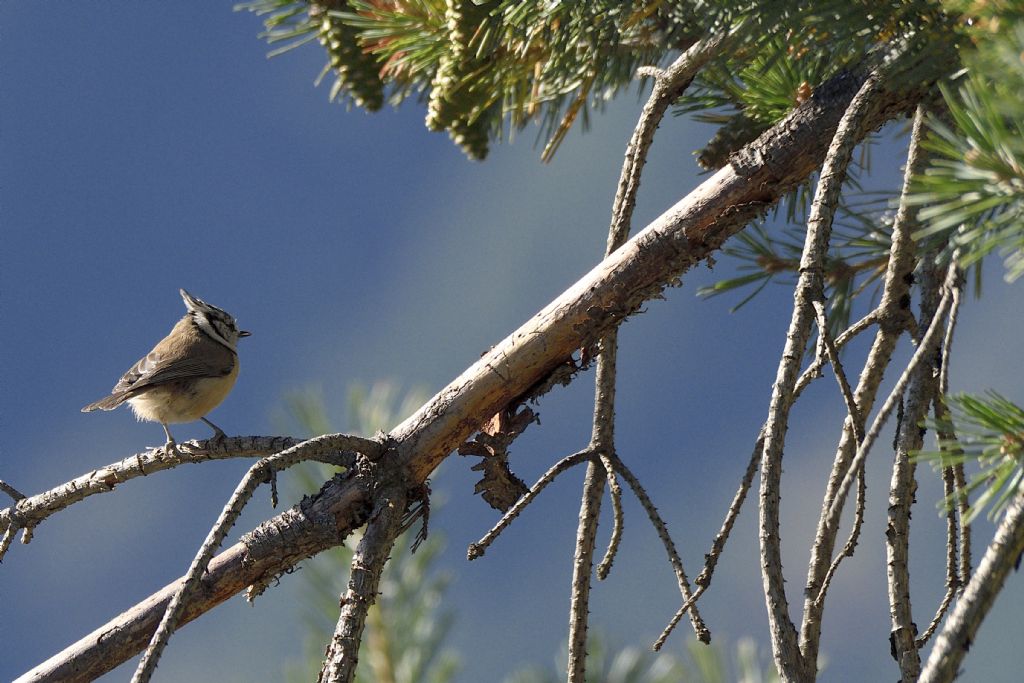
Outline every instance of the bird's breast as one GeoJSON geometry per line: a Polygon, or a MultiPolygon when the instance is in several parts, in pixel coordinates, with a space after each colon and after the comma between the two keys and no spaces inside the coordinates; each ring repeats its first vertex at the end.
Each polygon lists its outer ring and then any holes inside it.
{"type": "Polygon", "coordinates": [[[238,376],[239,366],[236,358],[229,374],[218,377],[209,377],[181,380],[155,386],[129,399],[132,408],[138,419],[169,424],[195,421],[204,416],[220,404],[232,389],[238,376]]]}

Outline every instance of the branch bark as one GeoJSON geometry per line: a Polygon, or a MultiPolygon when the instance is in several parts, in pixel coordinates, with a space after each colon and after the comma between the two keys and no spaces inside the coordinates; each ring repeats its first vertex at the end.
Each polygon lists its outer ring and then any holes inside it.
{"type": "MultiPolygon", "coordinates": [[[[475,363],[390,434],[395,466],[404,469],[411,485],[421,482],[453,451],[497,411],[517,399],[566,363],[575,350],[592,344],[697,263],[701,262],[820,165],[841,116],[866,78],[866,72],[843,72],[821,86],[785,119],[731,158],[731,163],[704,182],[475,363]]],[[[253,582],[262,583],[292,567],[296,563],[338,542],[367,519],[367,495],[361,484],[341,476],[333,480],[302,506],[265,522],[243,542],[216,557],[203,581],[210,595],[193,602],[183,619],[192,619],[253,582]]],[[[133,636],[124,630],[125,614],[21,678],[26,681],[85,681],[111,669],[139,651],[158,622],[170,589],[166,588],[128,612],[133,636]],[[89,668],[90,676],[74,673],[89,668]],[[55,678],[55,670],[67,673],[55,678]]],[[[914,59],[918,69],[912,81],[881,85],[876,108],[858,131],[858,138],[913,107],[952,66],[945,45],[914,59]]]]}
{"type": "MultiPolygon", "coordinates": [[[[153,448],[87,473],[42,493],[18,499],[15,505],[0,511],[0,529],[6,530],[32,529],[50,516],[90,496],[111,491],[118,485],[132,479],[186,464],[222,459],[246,457],[265,457],[299,444],[302,440],[289,437],[246,436],[204,441],[190,441],[179,445],[179,452],[166,452],[163,447],[153,448]]],[[[328,451],[333,454],[337,448],[328,451]]]]}
{"type": "MultiPolygon", "coordinates": [[[[917,639],[917,628],[913,616],[910,593],[911,579],[909,564],[911,507],[914,501],[917,488],[915,465],[911,460],[911,453],[922,448],[924,433],[920,426],[935,396],[938,385],[939,354],[937,350],[930,362],[922,362],[910,376],[901,418],[897,427],[895,456],[890,486],[886,533],[887,581],[890,612],[892,652],[899,666],[903,683],[912,683],[919,678],[921,665],[917,639]]],[[[924,268],[921,290],[921,309],[918,321],[921,326],[930,326],[936,311],[941,290],[941,271],[932,262],[924,268]]]]}
{"type": "Polygon", "coordinates": [[[805,349],[815,320],[814,304],[824,301],[824,265],[828,250],[834,213],[858,137],[857,131],[874,106],[879,77],[873,74],[860,88],[842,118],[831,142],[812,205],[794,298],[793,312],[771,397],[764,433],[764,449],[761,460],[760,521],[759,533],[763,584],[769,620],[772,648],[776,665],[784,680],[814,680],[815,663],[805,664],[798,646],[798,633],[790,617],[782,568],[780,528],[780,496],[783,454],[789,415],[805,349]]]}
{"type": "Polygon", "coordinates": [[[348,587],[340,600],[341,610],[336,627],[327,649],[325,660],[318,679],[318,683],[349,683],[355,679],[359,650],[368,611],[375,601],[382,572],[400,528],[406,504],[405,491],[398,485],[380,494],[365,531],[352,557],[348,587]]]}
{"type": "Polygon", "coordinates": [[[937,639],[920,678],[920,683],[934,683],[951,681],[956,677],[960,664],[967,652],[982,621],[992,606],[1011,570],[1014,570],[1024,550],[1024,494],[1018,493],[1007,509],[994,537],[971,579],[937,639]]]}

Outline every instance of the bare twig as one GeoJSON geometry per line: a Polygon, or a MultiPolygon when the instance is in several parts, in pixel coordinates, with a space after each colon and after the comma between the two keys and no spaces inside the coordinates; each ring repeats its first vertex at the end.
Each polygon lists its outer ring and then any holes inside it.
{"type": "Polygon", "coordinates": [[[18,527],[11,525],[5,529],[2,537],[0,537],[0,561],[1,561],[12,542],[18,530],[18,527]]]}
{"type": "Polygon", "coordinates": [[[824,302],[816,299],[812,304],[814,308],[820,338],[839,385],[850,419],[854,426],[855,436],[859,440],[863,439],[863,434],[857,432],[863,422],[849,383],[840,360],[837,346],[831,338],[826,317],[824,302]]]}
{"type": "Polygon", "coordinates": [[[1011,501],[978,567],[939,634],[919,679],[920,683],[945,683],[954,679],[981,623],[993,604],[1010,572],[1014,570],[1024,550],[1024,494],[1018,492],[1011,501]]]}
{"type": "Polygon", "coordinates": [[[824,265],[827,254],[833,217],[860,129],[874,104],[874,97],[878,84],[878,75],[872,75],[863,84],[842,118],[830,145],[812,205],[794,298],[793,313],[771,398],[765,429],[765,440],[761,463],[760,526],[761,565],[769,616],[771,639],[776,666],[785,679],[799,679],[807,670],[817,666],[815,662],[805,663],[798,646],[797,631],[790,618],[782,570],[779,507],[783,452],[789,414],[804,352],[814,319],[813,301],[824,300],[824,265]]]}
{"type": "MultiPolygon", "coordinates": [[[[970,526],[961,524],[968,512],[968,500],[964,493],[966,485],[963,464],[959,463],[952,466],[952,477],[953,491],[947,492],[947,498],[951,501],[956,500],[957,518],[960,523],[960,546],[959,550],[960,564],[956,585],[961,588],[970,580],[971,568],[971,533],[970,526]]],[[[949,424],[945,398],[949,390],[949,368],[951,360],[951,349],[962,298],[962,288],[954,288],[945,336],[943,340],[938,394],[935,403],[935,416],[939,424],[949,424]]],[[[943,440],[955,441],[955,433],[939,433],[943,440]]]]}
{"type": "MultiPolygon", "coordinates": [[[[719,559],[751,486],[753,478],[757,471],[764,445],[764,428],[762,427],[755,444],[742,480],[731,502],[722,525],[712,542],[711,550],[706,554],[704,567],[693,583],[697,586],[692,597],[681,605],[652,646],[654,651],[659,651],[682,617],[709,587],[719,559]]],[[[877,322],[877,312],[872,312],[853,324],[838,337],[834,345],[836,352],[861,333],[877,322]]],[[[793,401],[797,399],[812,380],[819,376],[821,368],[825,362],[825,356],[820,356],[800,375],[793,392],[793,401]]]]}
{"type": "MultiPolygon", "coordinates": [[[[912,237],[915,227],[915,215],[905,198],[910,189],[910,180],[923,166],[925,158],[916,142],[920,137],[920,122],[917,135],[911,142],[900,205],[894,220],[890,252],[879,306],[869,315],[879,324],[854,392],[855,403],[859,409],[859,425],[848,420],[844,423],[829,477],[809,561],[800,642],[801,653],[808,668],[817,661],[822,618],[825,605],[823,587],[827,589],[826,576],[834,572],[832,555],[837,539],[841,520],[834,510],[840,510],[845,502],[845,493],[840,495],[839,489],[845,475],[851,471],[850,463],[862,441],[864,422],[871,411],[884,374],[900,337],[914,322],[910,309],[910,285],[917,258],[916,245],[912,237]]],[[[920,120],[924,113],[919,111],[915,120],[920,120]]]]}
{"type": "Polygon", "coordinates": [[[593,454],[588,449],[570,455],[563,458],[544,473],[525,495],[521,497],[481,539],[467,548],[467,559],[472,560],[479,558],[504,529],[508,527],[527,505],[535,499],[539,493],[561,473],[591,458],[593,454]]]}
{"type": "MultiPolygon", "coordinates": [[[[916,639],[915,644],[919,650],[925,646],[941,622],[961,585],[958,570],[958,545],[959,525],[956,508],[953,502],[956,491],[955,476],[952,466],[943,468],[943,484],[945,498],[949,503],[946,515],[947,538],[946,549],[946,591],[929,625],[924,632],[916,639]]],[[[940,400],[937,393],[934,400],[940,400]]]]}
{"type": "Polygon", "coordinates": [[[593,568],[593,557],[596,540],[598,521],[606,475],[603,464],[598,460],[592,459],[588,464],[581,504],[574,556],[569,625],[569,650],[567,679],[569,683],[585,683],[585,665],[589,610],[589,598],[593,568]]]}
{"type": "Polygon", "coordinates": [[[863,468],[857,474],[857,489],[855,501],[854,518],[851,531],[844,546],[832,561],[821,583],[821,587],[815,599],[815,604],[820,608],[823,604],[830,584],[844,557],[853,557],[863,524],[866,502],[866,487],[865,474],[863,468]]]}
{"type": "Polygon", "coordinates": [[[624,526],[624,516],[622,504],[622,490],[617,478],[613,463],[604,455],[600,455],[605,470],[613,511],[613,524],[612,533],[604,556],[597,568],[597,575],[600,580],[605,580],[610,572],[620,544],[624,526]]]}
{"type": "Polygon", "coordinates": [[[1,491],[11,497],[15,503],[16,503],[26,498],[26,496],[12,486],[1,480],[0,481],[0,491],[1,491]]]}
{"type": "Polygon", "coordinates": [[[939,375],[939,391],[942,396],[947,395],[949,390],[949,370],[951,358],[951,350],[961,302],[961,288],[959,287],[953,289],[953,298],[948,317],[947,326],[942,344],[941,363],[939,375]]]}
{"type": "MultiPolygon", "coordinates": [[[[909,456],[922,447],[923,437],[920,425],[935,397],[939,364],[938,352],[933,350],[931,362],[921,362],[910,375],[903,407],[897,427],[894,460],[890,488],[886,534],[887,580],[891,625],[890,641],[893,655],[899,665],[902,682],[911,683],[920,675],[920,654],[918,649],[917,628],[913,616],[910,589],[909,549],[911,509],[917,488],[914,464],[909,456]]],[[[933,259],[927,259],[922,269],[920,324],[931,324],[935,318],[938,295],[941,288],[938,269],[933,259]]]]}
{"type": "MultiPolygon", "coordinates": [[[[345,446],[358,445],[371,452],[365,456],[372,460],[378,459],[384,447],[379,442],[339,435],[326,435],[308,440],[261,461],[252,466],[243,478],[211,529],[193,561],[180,588],[171,600],[133,676],[132,683],[146,683],[150,680],[162,653],[175,629],[185,604],[216,551],[259,485],[270,480],[273,473],[319,456],[326,450],[337,450],[345,446]]],[[[354,453],[350,461],[355,461],[354,453]]]]}
{"type": "Polygon", "coordinates": [[[963,464],[958,464],[953,467],[955,485],[957,492],[957,513],[961,528],[960,545],[960,561],[959,582],[961,587],[966,585],[972,577],[971,527],[963,523],[968,514],[968,499],[965,493],[966,489],[966,483],[963,464]]]}
{"type": "MultiPolygon", "coordinates": [[[[609,457],[617,471],[631,488],[646,512],[664,546],[676,576],[679,589],[684,601],[690,601],[693,596],[682,561],[668,532],[666,525],[641,484],[624,463],[612,453],[609,457]]],[[[710,642],[711,635],[695,605],[692,601],[688,609],[692,625],[697,636],[700,641],[706,643],[710,642]]]]}
{"type": "MultiPolygon", "coordinates": [[[[959,547],[958,585],[961,589],[971,578],[971,527],[963,523],[968,514],[969,501],[966,492],[966,483],[963,463],[956,463],[950,467],[952,478],[952,493],[948,494],[951,505],[950,515],[955,513],[960,532],[959,547]]],[[[945,450],[951,447],[945,444],[956,444],[957,440],[944,395],[937,394],[933,407],[940,447],[945,450]]]]}
{"type": "MultiPolygon", "coordinates": [[[[598,576],[603,579],[610,569],[621,535],[622,523],[621,490],[618,486],[608,453],[614,453],[614,409],[617,333],[613,330],[601,339],[596,373],[594,422],[590,449],[602,458],[588,465],[581,508],[574,563],[570,620],[568,681],[581,683],[585,677],[586,640],[593,552],[604,485],[601,470],[612,488],[612,499],[615,514],[613,532],[604,558],[598,568],[598,576]]],[[[724,36],[713,36],[696,42],[667,69],[654,73],[654,86],[627,147],[613,208],[606,248],[606,256],[618,249],[628,238],[642,172],[656,130],[671,103],[679,97],[700,69],[717,51],[724,41],[724,36]]]]}
{"type": "Polygon", "coordinates": [[[913,373],[919,364],[935,352],[935,347],[940,340],[941,322],[945,317],[951,303],[952,292],[958,285],[955,265],[951,263],[944,287],[944,292],[933,319],[913,356],[888,397],[879,411],[851,463],[837,491],[837,495],[830,511],[830,516],[838,516],[841,506],[841,502],[847,494],[856,472],[866,458],[889,416],[905,390],[913,373]]]}
{"type": "MultiPolygon", "coordinates": [[[[177,451],[167,452],[163,447],[155,448],[128,457],[118,462],[92,471],[42,493],[23,498],[14,506],[0,511],[0,528],[6,530],[10,528],[30,530],[50,516],[92,495],[110,492],[119,484],[132,479],[186,464],[222,459],[248,457],[264,457],[299,444],[301,440],[288,437],[251,436],[247,437],[229,437],[221,440],[193,441],[180,444],[177,451]]],[[[357,437],[337,435],[339,445],[328,447],[310,458],[336,464],[337,453],[342,450],[354,450],[366,441],[357,437]]],[[[0,547],[0,560],[5,548],[0,547]]]]}
{"type": "Polygon", "coordinates": [[[690,598],[684,602],[670,620],[652,646],[653,651],[659,651],[681,619],[691,607],[709,587],[718,561],[741,509],[759,464],[764,442],[763,428],[759,435],[739,487],[729,507],[722,525],[712,542],[711,549],[705,556],[705,565],[695,580],[696,588],[690,598]]]}
{"type": "Polygon", "coordinates": [[[609,253],[623,243],[628,235],[643,168],[656,131],[665,115],[670,104],[677,100],[703,66],[718,53],[726,41],[726,36],[716,34],[697,41],[678,57],[670,66],[663,70],[644,70],[640,75],[655,76],[652,92],[645,105],[626,149],[624,164],[621,172],[614,203],[606,253],[609,253]]]}
{"type": "Polygon", "coordinates": [[[401,525],[406,503],[405,492],[400,485],[376,494],[377,502],[368,522],[366,530],[353,553],[347,590],[340,599],[341,611],[318,678],[318,683],[350,683],[354,680],[361,641],[368,610],[375,601],[382,572],[401,525]]]}
{"type": "MultiPolygon", "coordinates": [[[[567,680],[571,683],[585,683],[586,648],[589,618],[589,599],[593,569],[593,558],[605,481],[609,477],[614,477],[614,472],[606,470],[606,463],[611,459],[607,455],[591,459],[587,469],[581,501],[574,556],[570,603],[567,680]]],[[[596,455],[614,451],[614,432],[617,347],[617,331],[613,330],[600,340],[595,379],[595,393],[591,440],[588,449],[596,455]]],[[[608,249],[614,249],[617,245],[610,243],[608,249]]]]}

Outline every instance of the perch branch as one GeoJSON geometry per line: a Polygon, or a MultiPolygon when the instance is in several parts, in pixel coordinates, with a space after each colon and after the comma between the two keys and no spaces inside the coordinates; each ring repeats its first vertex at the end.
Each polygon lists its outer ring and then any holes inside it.
{"type": "MultiPolygon", "coordinates": [[[[301,440],[288,437],[249,436],[245,437],[229,437],[221,440],[191,441],[179,445],[178,452],[166,452],[163,447],[155,448],[130,456],[118,462],[92,471],[42,493],[20,499],[16,505],[0,511],[0,527],[5,530],[32,529],[50,516],[92,495],[110,492],[119,484],[132,479],[186,464],[231,458],[268,456],[299,444],[301,440]]],[[[338,450],[356,450],[367,441],[357,437],[338,435],[336,445],[330,446],[315,454],[310,458],[334,464],[338,450]]],[[[4,550],[0,547],[0,560],[4,550]]]]}
{"type": "MultiPolygon", "coordinates": [[[[160,657],[176,627],[187,602],[220,545],[259,485],[271,480],[274,473],[321,455],[327,450],[337,450],[339,446],[368,445],[372,447],[366,457],[372,460],[379,458],[384,446],[375,441],[336,435],[325,435],[305,441],[275,455],[263,459],[252,466],[243,478],[211,529],[191,565],[179,589],[172,598],[132,678],[133,683],[149,683],[160,657]]],[[[355,460],[354,454],[347,464],[350,468],[355,460]]]]}

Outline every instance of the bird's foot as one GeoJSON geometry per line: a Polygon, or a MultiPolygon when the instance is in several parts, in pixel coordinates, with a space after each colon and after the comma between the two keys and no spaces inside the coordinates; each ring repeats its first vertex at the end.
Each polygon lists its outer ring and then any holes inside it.
{"type": "Polygon", "coordinates": [[[214,430],[214,436],[206,442],[212,446],[220,446],[228,438],[225,432],[216,425],[202,416],[201,420],[214,430]]]}
{"type": "Polygon", "coordinates": [[[161,447],[152,447],[156,450],[162,451],[165,455],[175,457],[180,457],[182,453],[178,444],[174,439],[170,439],[161,447]]]}

